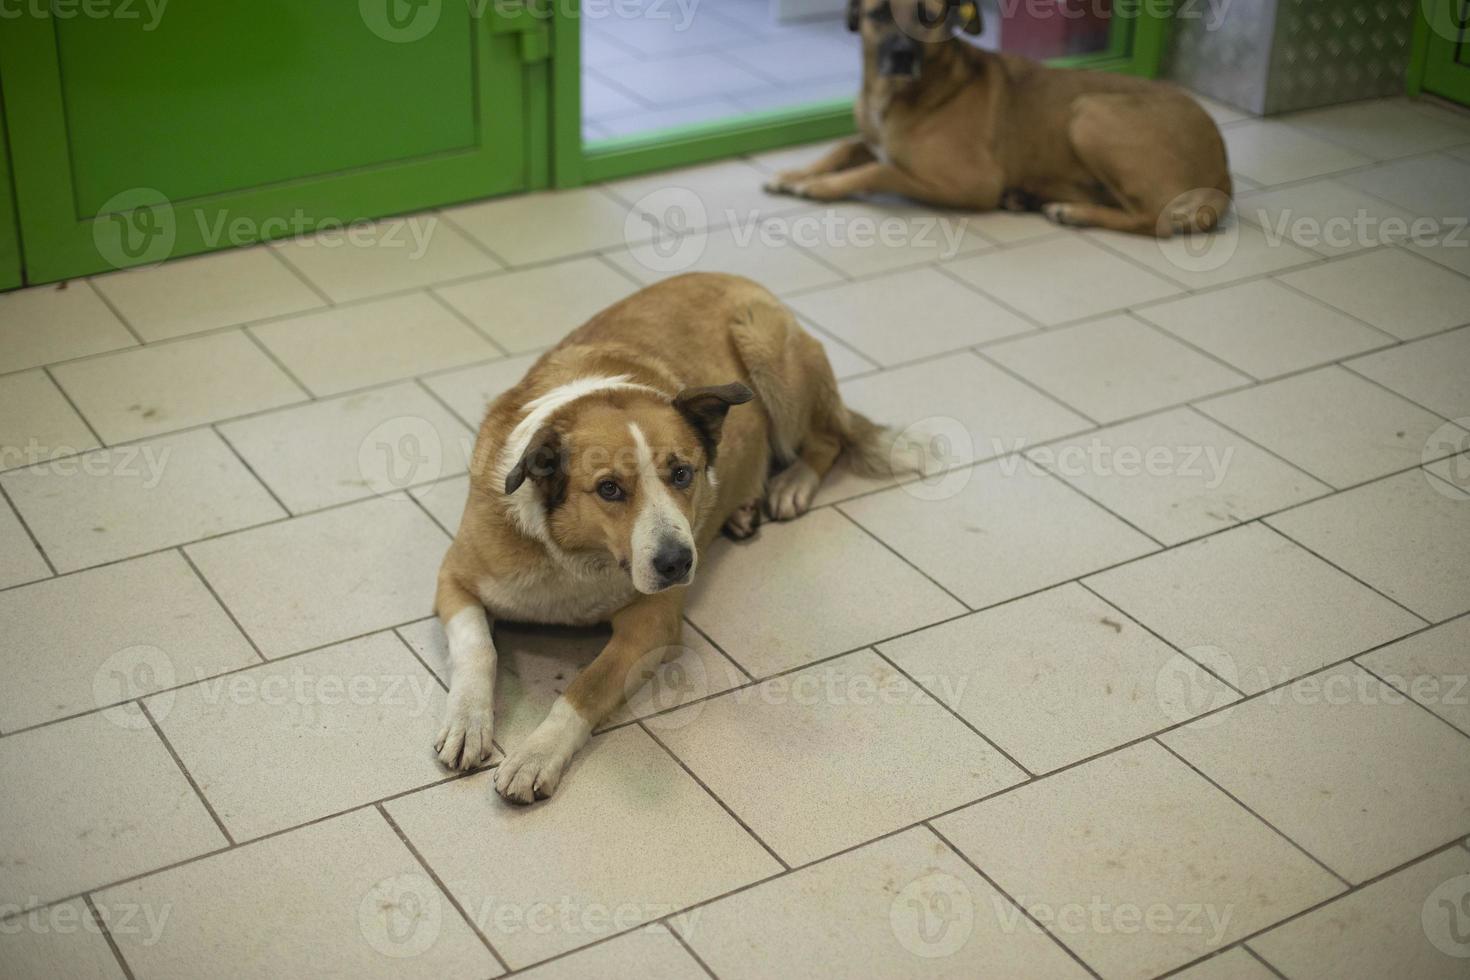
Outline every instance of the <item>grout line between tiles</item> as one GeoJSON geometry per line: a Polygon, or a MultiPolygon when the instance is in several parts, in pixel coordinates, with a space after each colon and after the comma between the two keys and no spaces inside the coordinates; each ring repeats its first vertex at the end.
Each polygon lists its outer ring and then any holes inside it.
{"type": "Polygon", "coordinates": [[[1146,538],[1157,547],[1150,555],[1169,550],[1170,546],[1117,512],[1058,473],[1049,468],[1038,459],[1028,456],[1027,460],[1033,463],[1043,471],[1048,478],[1057,482],[1137,533],[1146,538]]]}
{"type": "MultiPolygon", "coordinates": [[[[61,385],[52,372],[50,366],[44,366],[40,369],[53,386],[61,395],[68,405],[87,429],[89,433],[95,441],[98,447],[106,446],[106,443],[90,421],[78,406],[69,392],[61,385]]],[[[79,452],[86,452],[91,450],[83,450],[79,452]]]]}
{"type": "Polygon", "coordinates": [[[495,959],[503,971],[508,972],[512,969],[475,921],[399,825],[387,811],[383,804],[379,802],[372,805],[381,817],[393,831],[403,845],[407,849],[466,924],[495,959]]]}
{"type": "Polygon", "coordinates": [[[781,857],[769,844],[764,841],[735,810],[720,797],[654,732],[640,718],[632,722],[649,737],[715,802],[754,840],[780,865],[783,871],[790,871],[793,867],[781,857]]]}
{"type": "Polygon", "coordinates": [[[105,920],[96,906],[91,894],[86,894],[81,897],[100,933],[106,942],[126,980],[135,980],[135,976],[113,936],[105,920]]]}
{"type": "Polygon", "coordinates": [[[1464,731],[1447,719],[1430,709],[1430,707],[1397,686],[1364,664],[1355,657],[1352,662],[1358,669],[1363,671],[1390,690],[1398,692],[1403,698],[1405,702],[1412,704],[1440,723],[1448,727],[1459,736],[1470,739],[1470,732],[1464,731]]]}
{"type": "Polygon", "coordinates": [[[1282,980],[1288,980],[1284,974],[1268,961],[1259,953],[1247,944],[1242,941],[1238,946],[1264,966],[1272,975],[1282,980]]]}
{"type": "MultiPolygon", "coordinates": [[[[3,481],[0,481],[0,499],[7,505],[49,571],[50,577],[34,581],[47,581],[57,578],[60,574],[44,548],[4,486],[3,481]]],[[[0,589],[0,593],[15,589],[22,588],[35,582],[15,583],[0,589]]]]}
{"type": "Polygon", "coordinates": [[[316,396],[253,331],[241,328],[241,331],[248,340],[298,388],[308,401],[316,401],[316,396]]]}
{"type": "Polygon", "coordinates": [[[246,457],[231,441],[226,434],[220,427],[220,423],[211,423],[206,426],[227,448],[230,452],[257,483],[269,496],[285,515],[294,516],[292,511],[281,499],[269,484],[255,469],[246,457]]]}
{"type": "Polygon", "coordinates": [[[225,826],[214,807],[205,795],[152,714],[147,707],[143,697],[139,697],[133,702],[147,719],[156,735],[162,743],[227,842],[230,848],[236,846],[236,841],[225,826]]]}
{"type": "Polygon", "coordinates": [[[431,287],[425,291],[429,298],[448,312],[453,318],[467,327],[474,333],[488,342],[500,354],[502,359],[513,356],[510,351],[491,335],[487,330],[482,328],[456,307],[437,291],[437,287],[431,287]]]}
{"type": "Polygon", "coordinates": [[[1259,522],[1282,538],[1302,549],[1399,608],[1426,625],[1432,625],[1428,618],[1420,614],[1382,590],[1337,564],[1269,522],[1263,519],[1259,522]]]}
{"type": "Polygon", "coordinates": [[[927,572],[864,526],[851,515],[842,509],[840,504],[836,504],[832,508],[845,519],[855,526],[867,536],[924,578],[967,611],[973,612],[974,608],[937,581],[927,572]]]}
{"type": "MultiPolygon", "coordinates": [[[[1103,428],[1107,423],[1102,422],[1045,389],[1038,384],[987,353],[981,347],[970,347],[965,349],[967,353],[996,369],[1087,422],[1094,430],[1103,428]]],[[[1030,335],[1021,335],[1020,340],[1030,335]]]]}
{"type": "Polygon", "coordinates": [[[1273,831],[1293,847],[1335,878],[1346,888],[1350,889],[1353,884],[1255,810],[1211,777],[1192,762],[1155,735],[1152,740],[1190,769],[1206,782],[1273,831]]]}
{"type": "Polygon", "coordinates": [[[1044,934],[1092,977],[1102,980],[1100,976],[1081,956],[1054,934],[996,881],[934,825],[932,818],[921,822],[923,826],[942,841],[946,847],[1021,913],[1040,933],[1044,934]]]}
{"type": "Polygon", "coordinates": [[[688,940],[671,924],[666,924],[667,930],[712,980],[719,980],[718,976],[705,960],[695,950],[688,940]]]}
{"type": "Polygon", "coordinates": [[[958,708],[939,697],[912,674],[881,650],[877,644],[870,648],[875,654],[926,695],[938,706],[948,713],[1024,774],[1028,780],[1035,779],[1037,774],[1009,752],[981,731],[973,724],[959,713],[958,708]]]}
{"type": "MultiPolygon", "coordinates": [[[[1345,360],[1334,365],[1349,372],[1353,375],[1374,385],[1395,397],[1406,402],[1439,419],[1459,425],[1461,420],[1452,418],[1389,387],[1378,380],[1360,371],[1345,360]]],[[[1460,328],[1452,328],[1451,332],[1463,329],[1470,329],[1470,326],[1460,328]]],[[[1380,351],[1364,353],[1380,353],[1380,351]]]]}
{"type": "MultiPolygon", "coordinates": [[[[176,551],[189,568],[197,580],[202,584],[242,637],[244,637],[262,663],[271,662],[260,649],[253,637],[247,632],[234,613],[219,595],[214,586],[202,572],[192,558],[186,552],[182,546],[168,550],[176,551]]],[[[162,690],[177,690],[188,683],[176,687],[162,690]]],[[[162,691],[156,691],[149,694],[160,693],[162,691]]],[[[248,665],[247,669],[256,665],[248,665]]]]}
{"type": "MultiPolygon", "coordinates": [[[[92,276],[82,277],[83,283],[113,315],[121,324],[140,347],[147,344],[128,319],[106,294],[96,284],[92,276]]],[[[77,280],[65,280],[70,283],[77,280]]]]}
{"type": "Polygon", "coordinates": [[[745,676],[747,680],[754,681],[756,677],[710,636],[708,632],[701,628],[686,613],[682,621],[707,642],[715,650],[745,676]]]}
{"type": "MultiPolygon", "coordinates": [[[[273,257],[274,261],[283,267],[317,297],[327,309],[337,306],[330,296],[291,262],[282,253],[272,242],[263,242],[258,245],[273,257]]],[[[313,311],[297,311],[298,315],[312,312],[320,312],[320,308],[313,311]]]]}

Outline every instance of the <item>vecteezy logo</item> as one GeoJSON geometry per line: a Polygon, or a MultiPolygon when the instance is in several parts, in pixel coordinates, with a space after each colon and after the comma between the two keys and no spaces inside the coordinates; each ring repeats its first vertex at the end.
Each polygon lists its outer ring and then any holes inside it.
{"type": "MultiPolygon", "coordinates": [[[[135,645],[117,651],[104,660],[93,675],[94,704],[105,709],[101,716],[122,728],[133,730],[150,728],[149,719],[133,701],[145,695],[173,687],[177,680],[173,662],[160,648],[148,645],[135,645]]],[[[174,691],[168,690],[151,700],[149,709],[160,721],[171,709],[176,695],[174,691]]]]}
{"type": "Polygon", "coordinates": [[[403,874],[382,879],[370,889],[359,904],[358,917],[361,934],[372,948],[383,955],[395,958],[407,958],[420,955],[431,947],[437,939],[441,926],[442,909],[438,890],[427,877],[417,874],[403,874]]]}
{"type": "Polygon", "coordinates": [[[1425,477],[1435,490],[1452,499],[1464,500],[1449,484],[1470,490],[1470,430],[1470,416],[1445,423],[1427,438],[1423,448],[1421,461],[1427,469],[1436,463],[1429,472],[1437,472],[1442,479],[1437,479],[1426,472],[1425,477]]]}
{"type": "Polygon", "coordinates": [[[163,193],[153,188],[139,187],[119,192],[104,202],[93,221],[93,241],[99,255],[114,268],[122,268],[161,261],[171,254],[176,238],[176,225],[172,204],[163,193]]]}
{"type": "Polygon", "coordinates": [[[651,192],[638,200],[625,219],[624,236],[633,257],[639,264],[654,272],[667,273],[688,270],[703,256],[707,242],[707,213],[702,199],[691,189],[679,187],[665,187],[651,192]]]}
{"type": "Polygon", "coordinates": [[[1437,949],[1449,956],[1457,958],[1470,958],[1470,874],[1463,874],[1442,883],[1426,898],[1421,911],[1421,921],[1426,936],[1437,949]]]}
{"type": "Polygon", "coordinates": [[[359,472],[365,485],[375,494],[384,495],[437,478],[442,470],[443,448],[438,432],[428,420],[415,416],[399,416],[384,421],[370,431],[360,444],[358,454],[359,472]]]}
{"type": "Polygon", "coordinates": [[[421,39],[429,34],[437,24],[441,14],[442,0],[358,0],[360,17],[373,34],[392,43],[410,43],[421,39]]]}
{"type": "Polygon", "coordinates": [[[1238,684],[1238,671],[1232,657],[1221,648],[1210,646],[1197,646],[1171,656],[1159,670],[1155,678],[1155,695],[1162,713],[1173,722],[1180,723],[1195,719],[1193,727],[1203,728],[1219,725],[1229,713],[1217,712],[1202,718],[1197,718],[1236,700],[1224,683],[1219,683],[1199,666],[1203,664],[1231,685],[1238,684]]]}
{"type": "Polygon", "coordinates": [[[910,881],[895,897],[890,906],[890,923],[894,936],[906,950],[921,958],[938,958],[950,956],[962,948],[969,938],[974,927],[974,904],[969,889],[958,878],[943,872],[933,872],[910,881]]]}
{"type": "Polygon", "coordinates": [[[628,709],[635,717],[644,717],[644,724],[655,730],[671,730],[685,727],[699,716],[699,705],[671,714],[657,714],[701,698],[709,692],[710,686],[705,666],[687,647],[675,645],[657,648],[646,653],[628,674],[625,683],[625,698],[628,709]]]}
{"type": "Polygon", "coordinates": [[[1231,198],[1217,189],[1206,188],[1187,191],[1167,203],[1159,216],[1157,245],[1164,257],[1173,265],[1183,271],[1196,273],[1218,270],[1231,261],[1239,246],[1240,233],[1239,220],[1230,212],[1231,198]],[[1208,226],[1211,230],[1201,230],[1201,225],[1208,226]]]}

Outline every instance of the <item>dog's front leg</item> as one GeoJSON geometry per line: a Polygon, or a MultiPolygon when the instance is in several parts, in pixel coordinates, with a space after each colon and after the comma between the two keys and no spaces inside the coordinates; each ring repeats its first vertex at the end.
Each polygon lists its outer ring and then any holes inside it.
{"type": "Polygon", "coordinates": [[[612,616],[613,636],[592,663],[575,678],[536,730],[501,762],[495,778],[496,791],[509,801],[521,803],[547,798],[554,792],[570,759],[586,742],[595,725],[656,672],[666,649],[679,643],[684,587],[679,587],[639,598],[612,616]]]}
{"type": "Polygon", "coordinates": [[[811,178],[842,171],[868,163],[875,159],[874,154],[865,141],[854,138],[839,144],[809,166],[782,172],[767,181],[764,186],[767,191],[775,193],[797,193],[800,185],[811,178]]]}
{"type": "Polygon", "coordinates": [[[496,653],[491,636],[489,617],[478,597],[461,588],[450,575],[441,572],[436,598],[436,608],[445,630],[449,648],[450,684],[445,720],[434,746],[440,762],[451,768],[466,770],[474,768],[492,754],[496,653]]]}

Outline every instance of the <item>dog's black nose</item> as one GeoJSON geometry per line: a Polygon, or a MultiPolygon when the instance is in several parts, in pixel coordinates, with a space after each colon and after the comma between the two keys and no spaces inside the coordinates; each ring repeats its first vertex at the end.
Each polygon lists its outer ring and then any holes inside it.
{"type": "Polygon", "coordinates": [[[653,559],[653,566],[664,582],[672,584],[683,580],[688,574],[693,564],[693,550],[683,543],[672,543],[662,544],[653,559]]]}

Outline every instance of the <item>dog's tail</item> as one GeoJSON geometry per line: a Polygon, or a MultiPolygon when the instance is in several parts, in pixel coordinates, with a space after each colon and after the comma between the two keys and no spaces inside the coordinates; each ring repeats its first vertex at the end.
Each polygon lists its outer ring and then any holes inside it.
{"type": "Polygon", "coordinates": [[[1229,177],[1224,182],[1224,189],[1210,188],[1199,188],[1185,193],[1174,199],[1161,217],[1160,224],[1173,234],[1185,234],[1210,231],[1217,227],[1230,207],[1231,199],[1229,177]]]}
{"type": "Polygon", "coordinates": [[[875,477],[896,476],[915,474],[927,475],[935,464],[924,442],[909,432],[900,432],[890,427],[879,425],[860,413],[843,406],[838,410],[842,418],[839,424],[845,457],[850,468],[860,475],[875,477]]]}

